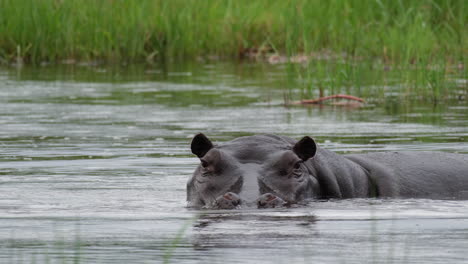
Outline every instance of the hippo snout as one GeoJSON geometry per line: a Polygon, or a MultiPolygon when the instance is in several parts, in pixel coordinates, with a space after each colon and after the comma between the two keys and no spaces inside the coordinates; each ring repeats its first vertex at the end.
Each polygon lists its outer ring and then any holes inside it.
{"type": "Polygon", "coordinates": [[[220,209],[233,209],[240,205],[241,201],[240,197],[236,194],[232,192],[227,192],[227,193],[218,197],[215,202],[216,207],[220,209]]]}
{"type": "Polygon", "coordinates": [[[281,198],[273,194],[269,193],[266,193],[262,195],[257,199],[257,204],[258,208],[271,208],[280,207],[286,204],[286,202],[281,198]]]}

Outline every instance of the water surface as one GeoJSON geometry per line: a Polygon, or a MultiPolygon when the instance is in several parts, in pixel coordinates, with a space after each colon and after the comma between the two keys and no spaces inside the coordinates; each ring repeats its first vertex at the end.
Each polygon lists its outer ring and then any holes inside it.
{"type": "MultiPolygon", "coordinates": [[[[467,201],[374,199],[333,200],[312,202],[308,207],[270,210],[245,209],[229,211],[194,210],[185,207],[185,184],[198,161],[189,151],[190,137],[202,131],[215,141],[222,142],[240,136],[261,133],[274,133],[300,138],[305,135],[313,136],[321,146],[340,153],[399,150],[423,151],[428,150],[468,153],[468,103],[464,99],[435,104],[388,100],[384,103],[371,103],[360,109],[354,109],[330,106],[316,107],[284,107],[285,93],[299,100],[300,89],[287,82],[283,66],[270,66],[259,64],[230,64],[216,63],[151,68],[139,66],[118,68],[91,66],[26,68],[20,69],[2,68],[0,76],[0,263],[313,263],[466,263],[468,243],[468,205],[467,201]]],[[[460,90],[466,89],[466,82],[460,81],[460,90]]]]}

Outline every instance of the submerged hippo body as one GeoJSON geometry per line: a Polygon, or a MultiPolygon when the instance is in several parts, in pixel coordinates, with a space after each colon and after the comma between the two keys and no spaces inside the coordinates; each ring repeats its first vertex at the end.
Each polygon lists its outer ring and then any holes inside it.
{"type": "Polygon", "coordinates": [[[213,208],[234,208],[242,204],[254,204],[260,207],[275,207],[290,203],[295,203],[314,198],[400,197],[405,198],[439,198],[468,199],[468,155],[436,152],[396,152],[341,155],[318,147],[311,137],[305,137],[298,141],[287,137],[274,135],[261,135],[241,137],[219,145],[213,145],[209,139],[201,133],[194,137],[191,147],[193,153],[200,157],[200,163],[187,185],[187,199],[190,206],[213,208]]]}

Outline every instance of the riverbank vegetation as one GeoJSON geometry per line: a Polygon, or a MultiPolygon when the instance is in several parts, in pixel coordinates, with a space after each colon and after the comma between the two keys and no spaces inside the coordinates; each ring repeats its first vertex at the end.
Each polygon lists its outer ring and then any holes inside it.
{"type": "Polygon", "coordinates": [[[266,0],[207,1],[188,0],[180,1],[148,0],[134,1],[40,0],[0,0],[0,57],[5,61],[13,61],[19,58],[28,63],[40,63],[46,61],[71,60],[120,60],[132,62],[168,59],[180,60],[201,57],[218,57],[237,58],[254,53],[269,52],[290,55],[319,55],[325,52],[333,55],[371,58],[379,58],[387,62],[430,60],[441,58],[447,59],[454,63],[461,60],[467,48],[468,7],[465,0],[423,0],[419,1],[389,0],[351,1],[333,0],[329,1],[311,0],[272,1],[266,0]]]}
{"type": "Polygon", "coordinates": [[[158,0],[121,1],[111,0],[93,1],[81,0],[0,0],[0,62],[9,65],[64,63],[118,64],[139,63],[155,64],[180,63],[196,60],[254,60],[273,64],[284,63],[288,78],[302,90],[302,97],[307,98],[351,91],[357,96],[365,94],[380,98],[397,93],[403,96],[413,96],[437,101],[448,96],[466,98],[466,70],[468,46],[468,5],[466,0],[380,0],[358,1],[332,0],[291,0],[287,1],[249,0],[222,1],[212,0],[176,0],[172,1],[158,0]],[[366,83],[362,80],[375,79],[375,83],[366,83]]]}

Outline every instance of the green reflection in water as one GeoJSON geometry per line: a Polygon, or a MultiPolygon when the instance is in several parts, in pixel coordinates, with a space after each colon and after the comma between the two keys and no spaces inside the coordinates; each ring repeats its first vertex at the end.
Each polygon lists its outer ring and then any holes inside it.
{"type": "Polygon", "coordinates": [[[390,122],[417,123],[444,125],[467,120],[468,92],[465,69],[425,66],[421,63],[398,66],[390,66],[377,62],[359,61],[351,62],[336,60],[315,60],[305,64],[287,64],[271,65],[263,63],[206,63],[190,62],[182,64],[149,65],[81,65],[53,65],[41,67],[28,67],[17,69],[6,69],[6,76],[21,81],[44,81],[56,86],[72,86],[69,93],[50,94],[46,96],[13,98],[9,102],[22,103],[36,103],[112,105],[158,105],[169,107],[238,107],[254,106],[258,104],[280,106],[290,101],[341,93],[350,94],[364,98],[368,103],[359,110],[336,107],[333,115],[344,115],[348,118],[364,121],[376,115],[392,116],[390,122]],[[87,92],[85,88],[90,88],[95,92],[87,92]]]}

